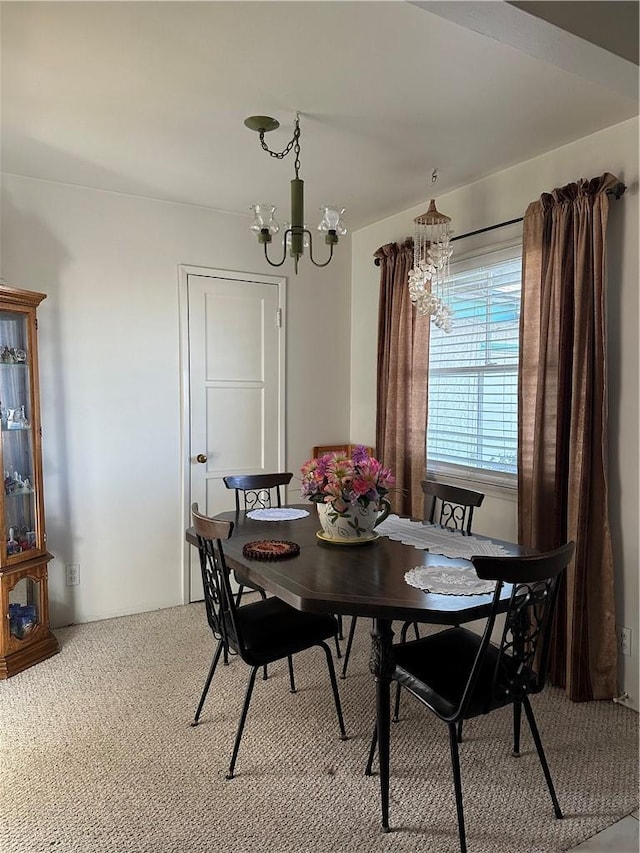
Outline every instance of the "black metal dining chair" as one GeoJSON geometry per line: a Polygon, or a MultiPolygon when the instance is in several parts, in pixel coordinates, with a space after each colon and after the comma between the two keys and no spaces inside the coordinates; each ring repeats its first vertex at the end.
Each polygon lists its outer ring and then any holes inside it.
{"type": "Polygon", "coordinates": [[[289,484],[293,476],[292,472],[277,472],[270,473],[247,475],[236,475],[222,477],[226,488],[235,490],[236,511],[249,511],[253,509],[278,507],[282,507],[282,488],[289,484]]]}
{"type": "MultiPolygon", "coordinates": [[[[235,490],[235,508],[237,513],[242,510],[247,511],[254,509],[282,507],[282,497],[281,488],[287,485],[292,478],[293,474],[289,472],[248,475],[236,475],[223,477],[223,481],[227,489],[235,490]]],[[[238,605],[246,588],[260,593],[261,597],[266,598],[264,591],[254,584],[242,579],[235,573],[238,586],[236,596],[238,605]]]]}
{"type": "MultiPolygon", "coordinates": [[[[467,853],[460,767],[456,726],[460,721],[484,715],[509,705],[513,706],[513,756],[520,757],[520,728],[522,707],[525,712],[557,818],[562,816],[529,697],[541,691],[545,684],[553,614],[561,577],[574,555],[574,542],[540,555],[520,557],[473,557],[472,562],[479,578],[496,581],[491,611],[481,635],[463,627],[456,627],[415,640],[393,646],[395,665],[392,678],[448,726],[461,853],[467,853]],[[512,585],[500,641],[493,644],[491,637],[498,614],[505,608],[502,599],[504,585],[512,585]]],[[[377,731],[374,731],[366,772],[370,776],[377,743],[377,731]]]]}
{"type": "MultiPolygon", "coordinates": [[[[460,487],[427,480],[420,482],[424,496],[424,522],[433,523],[469,534],[472,527],[474,509],[480,506],[485,498],[483,493],[460,487]]],[[[345,679],[355,631],[357,617],[352,617],[343,659],[341,677],[345,679]]],[[[413,625],[417,639],[419,635],[417,623],[413,622],[406,622],[401,629],[401,642],[406,639],[408,628],[413,625]]],[[[400,694],[398,688],[395,704],[394,721],[398,721],[400,694]]]]}
{"type": "MultiPolygon", "coordinates": [[[[429,480],[421,481],[421,486],[424,496],[424,521],[433,524],[437,524],[462,533],[471,534],[472,528],[474,509],[481,506],[485,497],[483,493],[469,489],[429,480]]],[[[417,640],[419,637],[418,622],[404,622],[400,634],[400,641],[405,643],[409,627],[413,626],[417,640]]],[[[401,691],[399,683],[396,688],[393,721],[398,723],[400,709],[401,691]]],[[[458,742],[462,741],[462,720],[458,726],[458,742]]]]}
{"type": "Polygon", "coordinates": [[[485,497],[483,493],[473,490],[434,481],[427,480],[420,482],[424,497],[424,521],[433,523],[456,530],[471,533],[474,509],[481,506],[485,497]]]}
{"type": "Polygon", "coordinates": [[[291,659],[293,655],[317,645],[322,647],[325,655],[338,718],[341,739],[347,740],[331,651],[325,641],[336,634],[337,620],[331,615],[300,612],[274,596],[239,607],[232,591],[222,543],[231,537],[234,526],[233,522],[212,519],[200,513],[197,504],[192,504],[193,524],[198,540],[207,618],[212,631],[218,643],[192,726],[197,725],[217,665],[224,648],[237,655],[251,668],[249,678],[228,772],[226,778],[232,780],[256,676],[259,669],[282,659],[288,658],[292,692],[295,692],[291,659]]]}
{"type": "MultiPolygon", "coordinates": [[[[223,477],[223,481],[228,489],[235,489],[236,512],[275,507],[280,508],[282,504],[282,496],[281,489],[291,481],[293,474],[290,472],[272,473],[249,475],[236,475],[223,477]]],[[[236,578],[239,584],[239,589],[236,595],[239,603],[245,587],[264,593],[258,587],[245,580],[241,581],[236,574],[236,578]]],[[[338,616],[338,631],[335,638],[336,654],[338,658],[342,657],[339,640],[342,636],[342,619],[338,616]]]]}

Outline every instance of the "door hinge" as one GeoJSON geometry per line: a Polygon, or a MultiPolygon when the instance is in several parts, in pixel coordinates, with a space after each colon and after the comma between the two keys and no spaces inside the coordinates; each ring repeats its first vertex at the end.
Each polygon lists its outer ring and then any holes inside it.
{"type": "Polygon", "coordinates": [[[277,328],[281,328],[282,326],[282,309],[278,308],[275,313],[275,324],[277,328]]]}

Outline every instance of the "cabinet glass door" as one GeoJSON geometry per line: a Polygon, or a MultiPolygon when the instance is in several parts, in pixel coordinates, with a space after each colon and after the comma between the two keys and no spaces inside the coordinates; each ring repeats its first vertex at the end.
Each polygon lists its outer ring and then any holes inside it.
{"type": "Polygon", "coordinates": [[[34,459],[34,438],[31,389],[28,316],[22,312],[0,311],[0,398],[1,452],[4,483],[4,541],[5,557],[10,558],[39,548],[37,523],[34,459]]]}
{"type": "Polygon", "coordinates": [[[30,577],[24,577],[19,580],[11,591],[9,597],[9,620],[10,636],[19,640],[23,640],[31,636],[36,630],[40,623],[41,597],[42,599],[41,581],[30,577]]]}

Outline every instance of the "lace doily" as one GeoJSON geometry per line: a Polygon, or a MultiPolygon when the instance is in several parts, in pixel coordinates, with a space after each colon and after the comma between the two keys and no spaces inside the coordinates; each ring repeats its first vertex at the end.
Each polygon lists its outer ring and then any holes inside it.
{"type": "Polygon", "coordinates": [[[400,517],[392,514],[387,519],[376,526],[376,532],[393,540],[400,541],[413,547],[452,558],[469,559],[474,556],[504,556],[508,554],[507,550],[502,546],[488,539],[480,539],[470,535],[464,535],[457,531],[400,517]]]}
{"type": "Polygon", "coordinates": [[[457,568],[440,565],[432,565],[430,566],[418,566],[406,572],[404,577],[407,584],[427,592],[448,595],[477,595],[491,593],[495,590],[495,581],[479,579],[473,566],[457,568]]]}
{"type": "Polygon", "coordinates": [[[265,508],[253,510],[247,513],[247,517],[254,520],[267,521],[276,521],[300,519],[309,515],[309,512],[305,510],[286,507],[278,508],[265,508]]]}

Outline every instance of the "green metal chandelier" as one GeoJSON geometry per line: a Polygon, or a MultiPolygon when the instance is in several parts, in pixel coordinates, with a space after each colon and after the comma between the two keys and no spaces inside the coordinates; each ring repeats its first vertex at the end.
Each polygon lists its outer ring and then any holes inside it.
{"type": "Polygon", "coordinates": [[[291,183],[291,222],[284,225],[282,259],[278,261],[270,260],[268,253],[268,245],[273,241],[273,235],[281,230],[275,216],[276,206],[266,201],[250,205],[255,217],[250,229],[257,234],[258,242],[264,246],[265,258],[270,265],[276,267],[282,266],[286,259],[288,248],[290,256],[294,258],[294,268],[297,275],[299,261],[308,247],[311,262],[318,267],[326,267],[333,258],[333,250],[340,237],[346,234],[347,230],[342,220],[345,209],[335,205],[325,205],[321,207],[322,217],[317,229],[325,234],[325,242],[330,248],[329,258],[323,262],[316,261],[313,256],[313,248],[312,235],[304,223],[304,181],[299,177],[300,165],[300,116],[296,113],[294,135],[282,152],[272,151],[265,142],[265,134],[278,128],[280,123],[275,119],[267,116],[252,116],[246,119],[244,123],[249,129],[259,133],[261,146],[270,156],[279,159],[284,159],[292,149],[295,154],[295,176],[291,183]]]}

